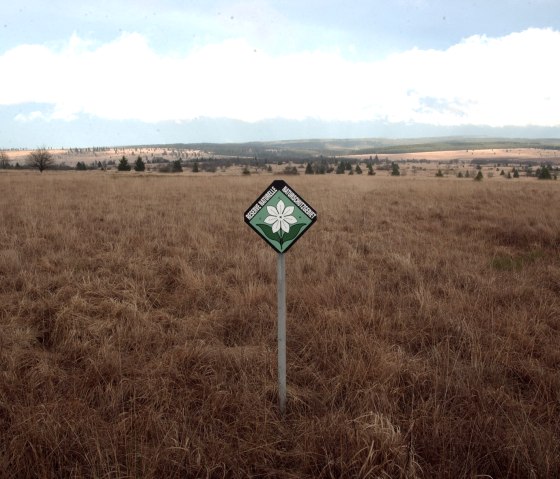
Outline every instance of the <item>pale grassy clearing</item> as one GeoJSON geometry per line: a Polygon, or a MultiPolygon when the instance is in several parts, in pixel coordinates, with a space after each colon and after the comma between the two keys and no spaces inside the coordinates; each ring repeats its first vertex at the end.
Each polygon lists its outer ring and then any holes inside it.
{"type": "Polygon", "coordinates": [[[0,175],[0,465],[4,477],[472,477],[476,476],[553,478],[560,476],[560,244],[560,182],[428,179],[330,175],[285,178],[319,212],[319,220],[288,254],[288,413],[284,421],[277,413],[275,330],[275,253],[243,223],[243,211],[272,180],[274,175],[224,176],[8,172],[0,175]]]}
{"type": "MultiPolygon", "coordinates": [[[[408,153],[379,154],[380,158],[392,161],[398,161],[425,160],[439,162],[444,162],[456,160],[469,162],[476,159],[486,159],[498,162],[509,163],[524,161],[551,162],[555,164],[560,161],[560,151],[558,150],[531,148],[511,148],[509,149],[479,149],[439,151],[432,151],[408,153]]],[[[352,157],[366,159],[373,155],[368,154],[366,155],[352,155],[352,157]]]]}

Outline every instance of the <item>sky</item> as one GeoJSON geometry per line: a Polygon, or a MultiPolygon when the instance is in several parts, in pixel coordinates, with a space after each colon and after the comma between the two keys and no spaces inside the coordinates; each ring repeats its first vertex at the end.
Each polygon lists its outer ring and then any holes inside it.
{"type": "Polygon", "coordinates": [[[560,137],[560,0],[321,0],[189,0],[96,0],[16,0],[0,4],[0,148],[73,147],[211,141],[218,142],[318,138],[445,136],[467,134],[494,136],[560,137]]]}

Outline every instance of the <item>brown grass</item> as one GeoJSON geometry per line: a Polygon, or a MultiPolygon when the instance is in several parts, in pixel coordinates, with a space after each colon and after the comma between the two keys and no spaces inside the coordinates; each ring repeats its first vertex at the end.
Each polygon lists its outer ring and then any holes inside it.
{"type": "Polygon", "coordinates": [[[128,174],[9,172],[0,176],[0,474],[1,478],[118,477],[308,477],[495,477],[552,478],[560,476],[560,184],[556,182],[475,182],[468,180],[341,176],[289,178],[291,184],[319,211],[319,221],[288,254],[288,414],[283,421],[277,410],[275,322],[276,316],[275,254],[243,223],[242,212],[273,179],[265,175],[246,177],[143,176],[128,174]]]}

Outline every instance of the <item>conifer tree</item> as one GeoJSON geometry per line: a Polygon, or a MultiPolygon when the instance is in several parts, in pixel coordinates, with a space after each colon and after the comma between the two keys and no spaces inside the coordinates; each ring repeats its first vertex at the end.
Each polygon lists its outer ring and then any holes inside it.
{"type": "Polygon", "coordinates": [[[117,167],[118,171],[130,171],[131,169],[131,167],[128,161],[124,155],[123,155],[119,162],[118,166],[117,167]]]}
{"type": "Polygon", "coordinates": [[[538,179],[552,179],[552,176],[549,169],[546,165],[543,165],[538,173],[538,179]]]}
{"type": "MultiPolygon", "coordinates": [[[[183,170],[180,159],[176,160],[174,160],[171,164],[171,172],[176,173],[184,172],[183,171],[183,170]]],[[[198,170],[198,165],[197,167],[197,172],[198,170]]],[[[195,164],[197,164],[196,161],[195,164]]]]}
{"type": "Polygon", "coordinates": [[[146,171],[145,170],[145,164],[141,157],[139,155],[135,163],[134,170],[138,172],[146,171]]]}

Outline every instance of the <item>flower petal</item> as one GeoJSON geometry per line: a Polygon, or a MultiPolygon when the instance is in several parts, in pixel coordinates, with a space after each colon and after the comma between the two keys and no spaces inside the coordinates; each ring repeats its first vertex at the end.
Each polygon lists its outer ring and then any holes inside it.
{"type": "Polygon", "coordinates": [[[280,227],[280,222],[279,220],[275,222],[272,227],[272,232],[275,233],[279,231],[280,227]]]}
{"type": "Polygon", "coordinates": [[[283,212],[285,208],[285,205],[283,201],[281,200],[280,200],[277,205],[276,208],[278,212],[278,213],[280,216],[283,212]]]}
{"type": "Polygon", "coordinates": [[[284,215],[291,215],[293,213],[294,209],[294,207],[292,206],[286,206],[284,210],[284,215]]]}
{"type": "Polygon", "coordinates": [[[290,228],[288,223],[283,219],[279,221],[279,222],[283,231],[287,233],[289,233],[289,228],[290,228]]]}
{"type": "Polygon", "coordinates": [[[269,215],[276,216],[278,216],[279,213],[278,212],[273,206],[267,206],[267,208],[269,215]]]}
{"type": "Polygon", "coordinates": [[[297,223],[297,219],[293,216],[286,216],[283,218],[288,224],[292,225],[296,223],[297,223]]]}
{"type": "Polygon", "coordinates": [[[264,221],[265,223],[270,225],[279,220],[278,219],[276,216],[267,216],[264,221]]]}

